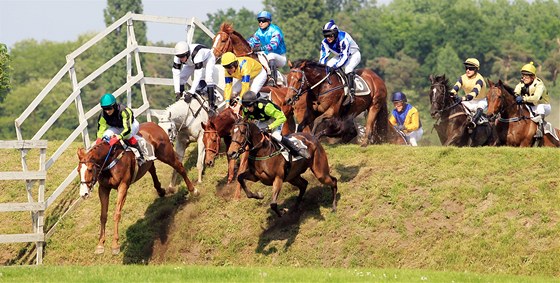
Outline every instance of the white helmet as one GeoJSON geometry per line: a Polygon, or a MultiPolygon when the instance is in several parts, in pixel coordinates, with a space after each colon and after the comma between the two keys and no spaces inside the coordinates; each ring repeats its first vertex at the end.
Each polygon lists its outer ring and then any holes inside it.
{"type": "Polygon", "coordinates": [[[184,41],[179,41],[175,46],[175,55],[180,55],[185,54],[189,52],[189,45],[184,41]]]}

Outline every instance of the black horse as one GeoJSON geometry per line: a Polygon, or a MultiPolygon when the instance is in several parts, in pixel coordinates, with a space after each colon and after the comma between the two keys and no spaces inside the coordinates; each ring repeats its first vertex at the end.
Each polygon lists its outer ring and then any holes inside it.
{"type": "Polygon", "coordinates": [[[431,85],[430,92],[430,114],[432,118],[437,119],[434,125],[443,146],[475,146],[496,145],[497,137],[494,126],[488,122],[480,124],[473,128],[468,127],[471,120],[470,116],[464,109],[460,100],[452,96],[449,91],[450,89],[448,79],[443,75],[434,77],[430,76],[431,85]]]}

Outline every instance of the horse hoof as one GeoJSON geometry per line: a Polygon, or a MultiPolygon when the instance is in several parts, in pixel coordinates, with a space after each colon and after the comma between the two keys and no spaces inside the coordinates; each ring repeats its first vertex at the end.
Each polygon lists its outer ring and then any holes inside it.
{"type": "Polygon", "coordinates": [[[195,188],[192,193],[194,195],[192,196],[198,197],[199,196],[199,192],[198,189],[195,188]]]}
{"type": "Polygon", "coordinates": [[[112,251],[112,255],[118,255],[120,252],[120,247],[118,248],[113,248],[112,251]]]}
{"type": "Polygon", "coordinates": [[[94,254],[103,254],[104,252],[104,247],[102,246],[97,246],[94,252],[94,254]]]}
{"type": "Polygon", "coordinates": [[[256,197],[258,199],[263,199],[264,197],[265,196],[261,193],[263,192],[257,192],[256,197]]]}

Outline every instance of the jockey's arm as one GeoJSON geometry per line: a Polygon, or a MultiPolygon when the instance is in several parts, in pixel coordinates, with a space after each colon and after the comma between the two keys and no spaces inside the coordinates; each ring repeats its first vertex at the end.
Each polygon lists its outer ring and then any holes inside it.
{"type": "Polygon", "coordinates": [[[419,129],[420,125],[419,113],[418,112],[416,108],[413,107],[408,111],[407,116],[408,119],[405,119],[404,127],[406,132],[411,132],[419,129]]]}
{"type": "Polygon", "coordinates": [[[321,48],[321,56],[319,62],[322,64],[326,64],[329,56],[330,54],[330,50],[324,41],[322,41],[321,48]]]}
{"type": "Polygon", "coordinates": [[[203,74],[203,62],[201,62],[195,64],[195,69],[193,74],[192,83],[192,84],[189,90],[190,93],[194,94],[198,85],[199,84],[203,74]]]}
{"type": "Polygon", "coordinates": [[[396,118],[390,113],[389,117],[389,121],[392,126],[396,126],[397,124],[396,118]]]}
{"type": "Polygon", "coordinates": [[[531,103],[534,105],[535,105],[539,104],[539,100],[540,100],[544,92],[544,85],[541,83],[537,83],[534,93],[531,95],[530,93],[528,96],[524,96],[523,99],[524,102],[531,103]]]}
{"type": "Polygon", "coordinates": [[[229,76],[226,76],[225,79],[224,96],[225,102],[229,102],[232,92],[233,77],[229,76]]]}
{"type": "Polygon", "coordinates": [[[459,77],[456,82],[452,88],[450,92],[453,95],[457,95],[462,86],[462,77],[459,77]]]}
{"type": "Polygon", "coordinates": [[[479,94],[483,86],[483,81],[479,79],[475,84],[475,85],[471,91],[471,92],[467,94],[467,100],[471,100],[474,98],[476,98],[479,94]],[[470,95],[470,99],[469,98],[470,95]]]}
{"type": "Polygon", "coordinates": [[[178,60],[180,59],[175,56],[174,55],[173,67],[172,65],[173,84],[175,93],[179,93],[180,91],[180,73],[182,65],[178,60]]]}
{"type": "Polygon", "coordinates": [[[265,106],[264,110],[265,114],[275,119],[268,127],[271,131],[282,125],[287,119],[283,112],[275,107],[273,103],[269,103],[265,106]]]}
{"type": "Polygon", "coordinates": [[[349,57],[349,50],[350,42],[346,38],[339,42],[341,52],[339,56],[339,59],[333,67],[334,68],[336,69],[342,67],[348,61],[349,57]]]}
{"type": "Polygon", "coordinates": [[[251,47],[252,48],[256,45],[260,45],[260,39],[257,37],[256,32],[254,35],[250,37],[247,41],[251,47]]]}
{"type": "Polygon", "coordinates": [[[269,44],[262,46],[261,49],[267,54],[278,47],[281,41],[281,35],[279,32],[275,32],[272,36],[269,44]]]}
{"type": "Polygon", "coordinates": [[[108,126],[106,121],[103,116],[103,114],[100,114],[100,116],[98,120],[98,125],[97,138],[101,138],[103,137],[103,133],[108,129],[108,126]]]}
{"type": "Polygon", "coordinates": [[[123,131],[118,135],[116,136],[120,139],[129,139],[131,135],[132,129],[133,118],[133,114],[131,109],[127,107],[122,112],[123,122],[123,131]]]}

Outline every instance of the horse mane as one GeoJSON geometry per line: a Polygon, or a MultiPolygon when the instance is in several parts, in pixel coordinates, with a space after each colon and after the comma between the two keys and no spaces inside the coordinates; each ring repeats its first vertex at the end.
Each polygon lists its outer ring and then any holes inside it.
{"type": "Polygon", "coordinates": [[[449,84],[449,80],[444,74],[442,75],[436,75],[434,79],[436,81],[443,84],[449,89],[451,88],[449,84]]]}
{"type": "Polygon", "coordinates": [[[210,117],[207,124],[210,125],[211,123],[215,125],[218,124],[222,124],[228,117],[233,116],[237,119],[236,115],[233,113],[233,109],[231,108],[227,108],[221,112],[219,113],[221,114],[210,117]]]}
{"type": "Polygon", "coordinates": [[[327,66],[314,60],[308,59],[299,59],[292,63],[292,66],[294,66],[294,68],[298,68],[303,65],[308,66],[312,68],[324,68],[327,66]]]}
{"type": "Polygon", "coordinates": [[[510,95],[514,95],[514,89],[506,84],[501,80],[499,80],[498,83],[498,85],[504,88],[510,95]]]}
{"type": "Polygon", "coordinates": [[[233,32],[234,32],[233,25],[233,24],[226,22],[225,22],[220,25],[220,31],[223,32],[230,34],[233,32]]]}

